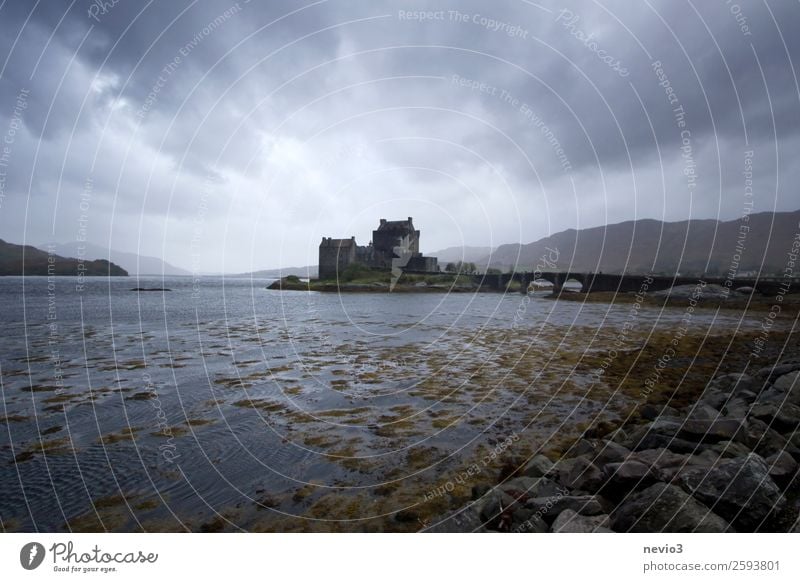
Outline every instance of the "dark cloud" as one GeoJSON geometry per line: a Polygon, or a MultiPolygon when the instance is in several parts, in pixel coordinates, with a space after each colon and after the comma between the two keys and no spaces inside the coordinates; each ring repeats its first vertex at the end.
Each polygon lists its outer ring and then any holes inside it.
{"type": "Polygon", "coordinates": [[[194,1],[118,2],[101,11],[90,0],[32,3],[20,0],[2,3],[0,19],[0,132],[22,120],[14,135],[0,209],[0,236],[15,241],[73,240],[89,183],[91,242],[162,256],[183,266],[231,271],[314,262],[317,239],[323,235],[368,237],[377,218],[414,215],[427,250],[464,243],[478,245],[534,240],[551,232],[637,218],[733,218],[741,213],[744,154],[752,149],[757,210],[797,208],[795,185],[800,105],[795,64],[800,56],[800,7],[795,3],[752,4],[681,2],[570,1],[556,6],[513,0],[501,2],[268,2],[194,1]],[[25,89],[25,110],[14,107],[25,89]]]}

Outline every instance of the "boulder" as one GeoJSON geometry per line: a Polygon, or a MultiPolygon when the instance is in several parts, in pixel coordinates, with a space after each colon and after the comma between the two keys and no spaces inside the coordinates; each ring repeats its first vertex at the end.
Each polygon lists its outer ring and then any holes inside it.
{"type": "Polygon", "coordinates": [[[798,378],[800,378],[800,364],[792,364],[794,370],[788,373],[782,374],[774,381],[774,386],[778,389],[784,392],[787,392],[793,388],[798,382],[798,378]]]}
{"type": "Polygon", "coordinates": [[[522,511],[516,514],[510,530],[511,533],[545,533],[549,531],[549,526],[541,517],[537,515],[531,510],[525,510],[529,512],[529,514],[526,518],[522,519],[526,514],[522,511]]]}
{"type": "Polygon", "coordinates": [[[674,485],[663,483],[657,483],[633,495],[621,503],[612,514],[612,530],[622,532],[641,532],[645,533],[668,532],[678,532],[683,533],[694,532],[717,533],[728,531],[731,527],[724,519],[712,512],[709,508],[674,485]]]}
{"type": "Polygon", "coordinates": [[[781,451],[765,459],[769,469],[769,473],[772,478],[780,481],[790,478],[797,472],[798,464],[793,457],[784,451],[781,451]]]}
{"type": "MultiPolygon", "coordinates": [[[[489,530],[504,531],[510,531],[532,518],[534,511],[526,507],[522,501],[518,501],[507,493],[498,489],[494,489],[481,500],[476,503],[477,513],[482,524],[489,530]]],[[[534,527],[536,520],[534,520],[529,524],[534,527]]]]}
{"type": "Polygon", "coordinates": [[[780,376],[774,383],[774,387],[786,395],[786,400],[794,404],[800,405],[800,370],[780,376]]]}
{"type": "Polygon", "coordinates": [[[775,403],[758,404],[751,409],[751,416],[765,422],[772,428],[780,432],[793,432],[800,424],[800,407],[787,401],[781,404],[775,403]]]}
{"type": "Polygon", "coordinates": [[[699,401],[712,407],[718,410],[722,410],[732,396],[730,392],[710,391],[705,391],[699,401]]]}
{"type": "Polygon", "coordinates": [[[522,476],[535,478],[544,477],[553,469],[554,465],[546,456],[540,454],[533,457],[524,467],[522,471],[522,476]]]}
{"type": "Polygon", "coordinates": [[[679,432],[679,436],[688,440],[693,440],[711,443],[723,440],[745,440],[746,436],[746,421],[732,418],[712,418],[710,419],[689,419],[684,423],[679,432]]]}
{"type": "Polygon", "coordinates": [[[488,526],[493,525],[497,526],[497,522],[502,512],[514,504],[514,498],[497,489],[493,489],[481,500],[476,503],[476,508],[478,515],[482,522],[488,526]]]}
{"type": "Polygon", "coordinates": [[[737,396],[728,400],[721,410],[725,417],[729,419],[742,420],[748,417],[751,408],[751,404],[747,399],[737,396]]]}
{"type": "Polygon", "coordinates": [[[585,516],[577,513],[569,509],[566,509],[558,515],[553,524],[552,531],[556,533],[610,533],[609,524],[609,519],[607,515],[585,516]]]}
{"type": "Polygon", "coordinates": [[[558,494],[558,485],[550,479],[542,477],[538,478],[526,477],[516,477],[505,482],[499,485],[498,488],[514,499],[522,499],[523,501],[530,498],[554,495],[558,494]]]}
{"type": "Polygon", "coordinates": [[[698,401],[694,406],[689,407],[686,411],[685,419],[704,420],[712,420],[720,417],[723,415],[717,409],[702,401],[698,401]]]}
{"type": "Polygon", "coordinates": [[[800,362],[796,363],[778,363],[777,365],[761,368],[755,375],[757,378],[762,379],[769,383],[773,383],[781,377],[796,371],[800,371],[800,362]]]}
{"type": "Polygon", "coordinates": [[[753,452],[744,457],[724,460],[714,467],[707,469],[702,467],[682,472],[678,480],[684,489],[737,527],[747,531],[756,531],[771,514],[782,510],[786,505],[786,501],[778,487],[769,475],[769,467],[762,457],[753,452]]]}
{"type": "Polygon", "coordinates": [[[483,523],[473,507],[469,507],[441,520],[427,528],[423,531],[433,533],[467,533],[476,532],[485,533],[487,530],[483,527],[483,523]]]}
{"type": "Polygon", "coordinates": [[[782,451],[786,451],[796,459],[800,456],[800,449],[789,442],[775,430],[771,428],[764,422],[752,417],[749,421],[744,444],[760,455],[765,458],[782,451]]]}
{"type": "Polygon", "coordinates": [[[627,444],[629,448],[635,451],[639,451],[649,449],[657,449],[664,448],[669,450],[674,453],[683,454],[693,454],[703,450],[706,445],[702,445],[685,439],[658,434],[650,433],[635,441],[633,439],[627,444]]]}
{"type": "Polygon", "coordinates": [[[608,503],[601,497],[594,495],[557,495],[555,496],[534,498],[527,501],[526,505],[535,510],[536,514],[548,521],[552,521],[558,515],[565,510],[569,509],[579,514],[589,516],[603,514],[608,503]]]}
{"type": "Polygon", "coordinates": [[[657,480],[657,472],[652,469],[650,465],[637,460],[628,459],[622,462],[606,464],[602,469],[606,478],[606,482],[601,490],[605,494],[607,493],[614,498],[616,498],[634,489],[647,487],[657,480]]]}
{"type": "Polygon", "coordinates": [[[614,462],[621,462],[627,458],[631,451],[623,445],[614,442],[610,440],[605,440],[599,445],[596,457],[592,460],[596,464],[601,465],[614,462]]]}
{"type": "Polygon", "coordinates": [[[569,459],[557,465],[559,481],[562,485],[570,489],[577,489],[590,492],[595,492],[604,484],[604,476],[602,470],[589,460],[583,457],[573,459],[569,459]]]}
{"type": "Polygon", "coordinates": [[[723,374],[715,378],[707,385],[706,390],[721,392],[737,392],[743,390],[749,390],[757,392],[760,387],[758,381],[750,375],[742,373],[723,374]]]}
{"type": "Polygon", "coordinates": [[[574,458],[582,456],[591,457],[596,453],[597,444],[595,441],[591,441],[585,438],[579,440],[564,453],[563,458],[574,458]]]}
{"type": "Polygon", "coordinates": [[[657,406],[650,404],[645,404],[638,409],[639,415],[642,419],[650,421],[656,420],[663,417],[672,418],[676,418],[680,416],[677,410],[669,406],[657,406]]]}
{"type": "Polygon", "coordinates": [[[726,458],[746,456],[751,450],[744,444],[732,441],[721,441],[711,446],[711,450],[720,456],[726,458]]]}

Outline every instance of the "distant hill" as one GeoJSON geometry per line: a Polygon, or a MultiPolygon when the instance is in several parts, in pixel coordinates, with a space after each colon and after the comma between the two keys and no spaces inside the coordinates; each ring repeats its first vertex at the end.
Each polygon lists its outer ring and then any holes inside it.
{"type": "MultiPolygon", "coordinates": [[[[0,275],[7,276],[30,275],[48,275],[48,267],[52,264],[53,275],[63,276],[78,275],[80,262],[78,259],[61,256],[57,254],[51,255],[47,252],[28,245],[17,245],[0,240],[0,275]]],[[[117,265],[106,260],[84,260],[82,266],[82,272],[84,276],[127,276],[128,272],[117,265]]]]}
{"type": "Polygon", "coordinates": [[[726,275],[737,258],[739,275],[761,270],[762,274],[772,275],[784,270],[787,262],[787,253],[799,231],[800,211],[750,214],[748,222],[739,221],[695,220],[672,222],[645,219],[580,230],[569,229],[528,244],[509,244],[498,247],[490,257],[486,256],[476,262],[482,267],[508,268],[516,263],[518,269],[534,269],[543,256],[553,256],[548,249],[558,249],[558,268],[545,270],[571,270],[583,272],[627,273],[702,273],[726,275]]]}
{"type": "Polygon", "coordinates": [[[466,262],[477,262],[485,259],[494,250],[490,247],[468,246],[455,246],[426,254],[430,256],[437,257],[441,268],[445,267],[446,263],[451,262],[455,263],[459,261],[466,262]]]}
{"type": "MultiPolygon", "coordinates": [[[[108,259],[110,253],[110,260],[123,268],[132,275],[151,275],[186,276],[191,275],[190,271],[174,266],[157,257],[143,256],[132,253],[114,250],[110,250],[97,245],[86,243],[72,242],[54,245],[54,252],[66,256],[74,257],[81,256],[79,247],[83,246],[83,257],[90,260],[101,259],[108,259]]],[[[39,245],[39,249],[45,249],[47,245],[39,245]]]]}

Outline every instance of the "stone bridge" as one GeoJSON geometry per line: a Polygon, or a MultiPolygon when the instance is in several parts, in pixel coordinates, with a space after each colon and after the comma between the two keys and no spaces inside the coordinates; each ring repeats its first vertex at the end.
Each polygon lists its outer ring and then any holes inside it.
{"type": "MultiPolygon", "coordinates": [[[[532,282],[544,280],[552,284],[554,293],[560,293],[566,282],[576,282],[580,284],[582,293],[601,292],[639,292],[647,282],[647,291],[665,290],[677,285],[695,285],[702,281],[707,284],[730,285],[730,280],[720,277],[693,277],[566,272],[518,272],[513,273],[473,275],[475,283],[481,287],[496,290],[505,290],[512,280],[520,282],[520,291],[525,294],[532,282]]],[[[749,287],[766,296],[773,296],[781,292],[785,293],[800,292],[800,278],[735,278],[730,290],[749,287]]]]}

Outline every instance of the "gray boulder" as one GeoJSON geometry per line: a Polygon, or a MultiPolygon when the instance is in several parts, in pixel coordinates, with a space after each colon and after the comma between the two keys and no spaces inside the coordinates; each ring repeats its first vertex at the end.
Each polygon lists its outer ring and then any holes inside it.
{"type": "Polygon", "coordinates": [[[759,404],[753,407],[750,414],[753,417],[763,421],[779,432],[790,432],[795,430],[800,424],[800,406],[787,402],[781,403],[773,403],[759,404]]]}
{"type": "Polygon", "coordinates": [[[769,468],[763,457],[751,452],[746,457],[724,460],[714,467],[707,469],[701,467],[680,473],[679,480],[682,487],[696,498],[735,525],[749,531],[756,531],[772,512],[781,511],[786,505],[786,501],[778,487],[769,475],[769,468]]]}
{"type": "Polygon", "coordinates": [[[622,445],[606,439],[598,448],[596,457],[592,460],[596,464],[601,465],[614,462],[620,462],[626,459],[631,452],[629,449],[622,445]]]}
{"type": "Polygon", "coordinates": [[[650,465],[637,460],[630,459],[617,463],[609,463],[603,467],[603,471],[606,478],[606,482],[602,489],[603,494],[607,493],[615,498],[636,488],[643,488],[648,486],[657,480],[657,472],[650,465]]]}
{"type": "Polygon", "coordinates": [[[687,533],[692,532],[718,533],[727,531],[731,528],[724,519],[714,513],[704,504],[693,498],[676,486],[664,483],[657,483],[633,495],[621,503],[612,514],[612,530],[622,532],[642,532],[646,533],[669,532],[687,533]]]}
{"type": "Polygon", "coordinates": [[[783,451],[787,452],[797,459],[800,454],[800,449],[787,441],[782,435],[775,430],[771,428],[764,422],[755,418],[751,418],[748,423],[746,434],[746,439],[744,444],[763,457],[768,457],[776,453],[783,451]]]}
{"type": "Polygon", "coordinates": [[[638,451],[664,448],[674,453],[683,454],[694,454],[700,451],[704,450],[705,445],[700,444],[686,439],[659,434],[650,433],[637,440],[631,438],[627,445],[631,450],[638,451]]]}
{"type": "Polygon", "coordinates": [[[502,512],[511,507],[515,502],[514,498],[498,489],[493,489],[481,500],[476,503],[476,508],[478,515],[482,522],[488,525],[493,524],[495,525],[502,512]]]}
{"type": "Polygon", "coordinates": [[[779,363],[775,365],[762,368],[754,374],[755,377],[770,383],[773,382],[782,376],[790,373],[794,371],[800,370],[800,362],[796,363],[779,363]]]}
{"type": "Polygon", "coordinates": [[[689,419],[684,423],[679,432],[679,436],[688,440],[696,440],[700,442],[718,442],[722,440],[745,440],[745,435],[746,421],[732,418],[721,418],[699,419],[689,419]]]}
{"type": "Polygon", "coordinates": [[[721,457],[728,458],[745,456],[751,451],[747,446],[741,443],[732,441],[721,441],[711,446],[711,450],[721,457]]]}
{"type": "Polygon", "coordinates": [[[553,523],[552,530],[555,533],[611,533],[609,526],[609,519],[607,515],[585,516],[568,509],[560,513],[553,523]]]}
{"type": "Polygon", "coordinates": [[[594,495],[582,495],[578,496],[570,495],[557,495],[555,496],[534,498],[527,501],[526,505],[547,521],[551,521],[562,512],[568,509],[582,515],[590,516],[605,513],[605,507],[607,503],[601,497],[594,495]]]}
{"type": "Polygon", "coordinates": [[[525,466],[522,471],[523,476],[535,478],[544,477],[553,469],[554,465],[546,456],[540,454],[533,457],[525,466]]]}
{"type": "Polygon", "coordinates": [[[759,382],[750,375],[741,373],[732,373],[719,376],[715,378],[707,385],[706,390],[725,392],[731,392],[735,393],[744,390],[758,391],[759,386],[759,382]]]}
{"type": "Polygon", "coordinates": [[[589,492],[595,492],[604,484],[604,476],[602,470],[589,460],[583,457],[573,459],[569,459],[558,464],[557,467],[559,482],[564,486],[570,489],[577,489],[589,492]]]}
{"type": "Polygon", "coordinates": [[[767,464],[769,467],[769,473],[772,478],[777,480],[790,478],[797,472],[798,464],[793,457],[784,451],[781,451],[765,459],[767,464]]]}
{"type": "Polygon", "coordinates": [[[778,389],[784,392],[790,392],[798,383],[798,378],[800,378],[800,364],[791,364],[786,366],[787,368],[791,367],[794,370],[787,373],[781,374],[777,376],[774,382],[774,386],[778,389]]]}

